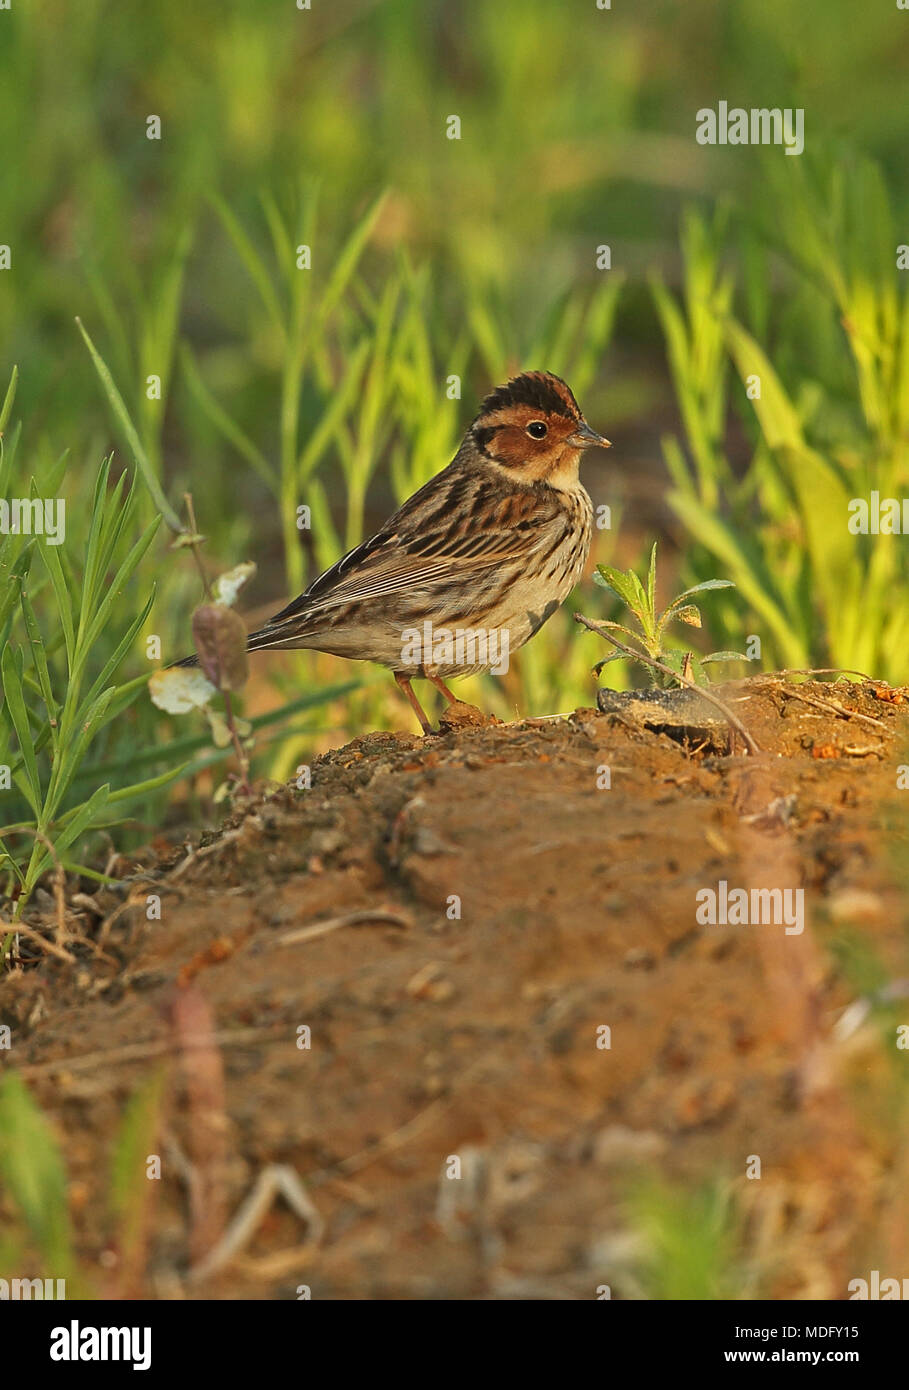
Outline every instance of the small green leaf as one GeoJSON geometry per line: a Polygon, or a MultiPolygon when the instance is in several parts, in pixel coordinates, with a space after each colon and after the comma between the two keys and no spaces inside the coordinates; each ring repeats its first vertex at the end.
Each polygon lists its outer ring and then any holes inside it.
{"type": "Polygon", "coordinates": [[[742,653],[731,651],[718,651],[699,658],[700,664],[705,665],[713,662],[736,661],[752,661],[757,658],[748,656],[742,653]]]}
{"type": "Polygon", "coordinates": [[[647,595],[639,577],[633,570],[629,570],[627,574],[635,596],[635,600],[631,607],[647,632],[652,631],[651,612],[648,607],[647,595]]]}
{"type": "Polygon", "coordinates": [[[680,593],[673,601],[670,607],[673,607],[682,600],[696,593],[707,591],[717,590],[736,586],[734,581],[726,579],[711,579],[698,584],[680,593]]]}
{"type": "Polygon", "coordinates": [[[598,676],[605,665],[626,658],[626,654],[620,651],[616,651],[610,655],[598,661],[591,669],[593,674],[598,676]]]}
{"type": "Polygon", "coordinates": [[[651,551],[648,574],[648,589],[647,593],[648,611],[652,618],[656,618],[655,601],[655,586],[656,568],[657,542],[654,541],[651,551]]]}
{"type": "Polygon", "coordinates": [[[608,588],[618,597],[634,612],[639,600],[639,595],[642,591],[639,580],[637,590],[630,575],[611,566],[601,564],[595,569],[594,580],[602,586],[608,588]]]}

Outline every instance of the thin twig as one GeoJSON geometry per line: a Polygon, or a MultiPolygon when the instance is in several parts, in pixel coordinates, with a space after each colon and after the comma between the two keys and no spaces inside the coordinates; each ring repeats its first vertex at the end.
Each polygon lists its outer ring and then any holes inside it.
{"type": "Polygon", "coordinates": [[[223,693],[225,708],[225,719],[231,738],[235,754],[239,763],[241,776],[237,790],[244,795],[251,795],[251,788],[249,782],[249,758],[243,746],[236,724],[230,691],[225,689],[223,693]]]}
{"type": "Polygon", "coordinates": [[[24,925],[20,922],[2,923],[12,935],[20,935],[40,946],[45,951],[63,960],[69,964],[76,964],[76,958],[37,931],[24,925]]]}
{"type": "MultiPolygon", "coordinates": [[[[65,940],[67,936],[65,917],[65,870],[53,843],[45,833],[35,827],[26,826],[23,830],[44,845],[54,862],[54,890],[58,940],[65,940]]],[[[17,915],[25,906],[28,899],[21,896],[15,908],[14,920],[9,924],[12,930],[42,944],[46,950],[71,964],[76,964],[76,959],[61,946],[52,944],[38,932],[23,926],[17,915]]]]}
{"type": "Polygon", "coordinates": [[[885,723],[871,716],[865,715],[857,711],[851,711],[842,706],[830,701],[822,700],[816,697],[810,697],[793,690],[784,692],[788,698],[793,698],[826,711],[832,712],[845,718],[851,718],[865,722],[889,732],[885,723]]]}
{"type": "Polygon", "coordinates": [[[386,910],[361,910],[352,912],[318,923],[291,931],[278,938],[272,943],[276,946],[284,946],[297,944],[329,933],[339,928],[373,923],[394,925],[405,928],[410,926],[411,922],[401,914],[386,910]]]}
{"type": "MultiPolygon", "coordinates": [[[[69,1072],[89,1071],[98,1066],[106,1068],[119,1063],[141,1060],[192,1050],[194,1044],[182,1044],[170,1037],[127,1045],[116,1049],[102,1049],[79,1055],[63,1057],[55,1060],[15,1067],[16,1072],[23,1077],[36,1076],[62,1070],[69,1072]]],[[[275,1024],[266,1026],[222,1030],[214,1033],[204,1045],[246,1043],[287,1035],[287,1024],[275,1024]]]]}
{"type": "Polygon", "coordinates": [[[169,879],[173,880],[180,876],[194,863],[198,860],[220,851],[241,837],[243,825],[232,830],[224,832],[218,839],[201,848],[190,849],[186,857],[169,873],[169,879]]]}
{"type": "Polygon", "coordinates": [[[257,1176],[250,1191],[244,1199],[224,1233],[214,1247],[189,1270],[188,1278],[190,1283],[198,1283],[220,1270],[247,1246],[278,1195],[282,1196],[287,1204],[307,1226],[307,1247],[313,1251],[324,1235],[325,1224],[317,1208],[309,1197],[299,1176],[290,1165],[269,1164],[257,1176]]]}
{"type": "Polygon", "coordinates": [[[694,691],[718,708],[728,722],[742,737],[750,753],[754,755],[761,753],[759,746],[743,724],[725,702],[711,692],[708,688],[700,686],[682,676],[667,665],[620,642],[604,629],[603,625],[588,619],[580,613],[574,613],[574,619],[595,633],[605,638],[627,656],[645,664],[677,681],[686,688],[694,691]]]}
{"type": "Polygon", "coordinates": [[[211,593],[209,581],[198,548],[198,541],[194,538],[198,536],[192,493],[186,492],[184,496],[190,528],[190,534],[193,538],[190,542],[190,548],[195,562],[199,571],[206,601],[211,601],[211,593]]]}
{"type": "Polygon", "coordinates": [[[743,678],[747,681],[758,681],[762,679],[775,679],[780,676],[797,675],[849,674],[859,676],[868,683],[875,684],[881,683],[865,673],[851,668],[840,668],[786,668],[770,673],[759,673],[743,678]]]}

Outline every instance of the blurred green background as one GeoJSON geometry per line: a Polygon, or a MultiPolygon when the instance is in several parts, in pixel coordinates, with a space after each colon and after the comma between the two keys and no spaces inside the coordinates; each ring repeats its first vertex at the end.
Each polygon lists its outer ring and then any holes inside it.
{"type": "MultiPolygon", "coordinates": [[[[139,9],[93,0],[0,10],[1,245],[10,246],[11,268],[0,272],[3,383],[18,363],[18,391],[5,439],[11,496],[54,487],[69,503],[63,563],[77,617],[95,484],[103,458],[114,450],[110,482],[141,458],[179,514],[190,491],[211,572],[251,558],[260,570],[242,601],[251,622],[266,616],[450,458],[483,393],[516,368],[545,367],[569,378],[590,421],[616,445],[586,477],[594,501],[613,508],[592,559],[640,565],[659,536],[663,601],[685,584],[722,576],[738,584],[705,604],[704,651],[762,637],[762,666],[845,665],[900,680],[909,628],[901,538],[851,537],[845,526],[845,501],[875,486],[892,496],[908,483],[909,315],[895,248],[909,237],[909,105],[905,102],[909,17],[891,4],[856,10],[847,0],[693,0],[598,9],[594,1],[316,0],[302,12],[289,0],[160,0],[139,9]],[[806,154],[695,143],[696,111],[724,99],[732,105],[805,108],[806,154]],[[121,393],[140,442],[130,444],[74,323],[80,317],[121,393]],[[741,382],[759,373],[762,400],[748,400],[741,382]],[[296,269],[294,247],[311,246],[311,269],[296,269]],[[296,530],[296,506],[311,507],[311,530],[296,530]],[[597,246],[611,247],[611,270],[597,270],[597,246]],[[150,115],[161,117],[161,140],[145,138],[150,115]],[[461,118],[461,140],[445,138],[450,115],[461,118]],[[161,400],[147,398],[148,376],[161,377],[161,400]],[[450,375],[462,378],[460,401],[445,394],[450,375]]],[[[245,711],[265,718],[253,770],[284,778],[317,748],[374,727],[412,727],[387,674],[307,653],[257,659],[245,711]]],[[[96,730],[64,804],[75,808],[102,782],[121,789],[191,760],[178,787],[144,792],[133,800],[139,836],[166,816],[169,795],[186,815],[195,773],[224,760],[199,715],[169,720],[142,693],[96,730]]],[[[601,641],[571,623],[572,608],[607,616],[607,596],[587,582],[500,681],[477,677],[459,689],[505,718],[592,704],[601,641]]],[[[155,588],[152,611],[116,674],[122,683],[148,672],[145,638],[160,635],[165,661],[190,647],[190,613],[202,594],[192,557],[162,527],[127,579],[121,616],[96,637],[98,670],[155,588]]],[[[59,591],[11,536],[0,563],[28,588],[57,689],[69,680],[60,632],[59,591]]],[[[16,645],[30,728],[38,741],[48,718],[23,609],[7,603],[0,638],[16,645]]],[[[156,515],[148,488],[141,483],[127,545],[156,515]]]]}

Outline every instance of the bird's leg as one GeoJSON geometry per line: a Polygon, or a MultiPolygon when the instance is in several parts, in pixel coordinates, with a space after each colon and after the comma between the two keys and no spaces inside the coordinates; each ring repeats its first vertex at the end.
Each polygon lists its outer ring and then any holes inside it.
{"type": "Polygon", "coordinates": [[[424,677],[430,681],[443,695],[450,704],[459,703],[458,697],[453,694],[439,677],[431,672],[428,668],[424,667],[423,672],[424,677]]]}
{"type": "Polygon", "coordinates": [[[410,679],[395,671],[394,676],[396,682],[408,700],[419,721],[425,736],[434,732],[412,688],[410,679]]]}

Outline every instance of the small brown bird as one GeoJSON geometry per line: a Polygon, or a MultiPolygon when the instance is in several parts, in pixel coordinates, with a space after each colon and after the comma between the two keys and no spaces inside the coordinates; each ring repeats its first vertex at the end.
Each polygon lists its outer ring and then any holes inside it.
{"type": "Polygon", "coordinates": [[[588,426],[567,383],[552,374],[534,371],[519,375],[487,396],[452,462],[405,502],[378,531],[314,580],[305,592],[248,637],[248,650],[309,648],[356,660],[370,660],[390,668],[427,734],[432,728],[410,684],[414,676],[427,678],[454,704],[456,700],[441,678],[503,668],[502,660],[532,637],[565,599],[582,574],[591,543],[592,502],[579,480],[580,453],[591,446],[609,447],[609,442],[588,426]]]}

